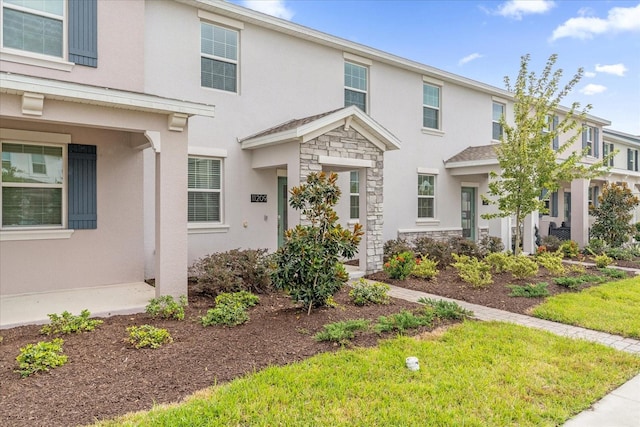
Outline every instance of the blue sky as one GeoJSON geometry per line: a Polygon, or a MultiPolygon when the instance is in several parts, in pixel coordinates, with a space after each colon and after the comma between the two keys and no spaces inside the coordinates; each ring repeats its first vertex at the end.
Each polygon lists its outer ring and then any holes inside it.
{"type": "Polygon", "coordinates": [[[538,72],[542,70],[549,56],[555,52],[559,57],[556,66],[563,69],[565,78],[570,79],[580,67],[584,69],[586,75],[562,103],[567,105],[575,101],[593,106],[591,114],[610,120],[612,129],[640,136],[640,1],[561,1],[539,0],[482,1],[398,0],[351,1],[343,0],[234,0],[238,4],[321,31],[504,89],[504,76],[517,77],[521,55],[531,54],[530,70],[538,72]]]}

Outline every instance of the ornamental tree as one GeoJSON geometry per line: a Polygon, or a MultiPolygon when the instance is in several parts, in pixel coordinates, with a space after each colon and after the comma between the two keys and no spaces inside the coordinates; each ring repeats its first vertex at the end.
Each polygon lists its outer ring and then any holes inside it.
{"type": "Polygon", "coordinates": [[[626,183],[622,183],[622,185],[605,183],[601,194],[598,198],[598,206],[590,206],[590,214],[596,218],[591,229],[591,237],[602,240],[611,247],[620,247],[629,240],[635,229],[635,225],[630,223],[633,217],[633,209],[640,204],[640,199],[632,194],[626,183]]]}
{"type": "Polygon", "coordinates": [[[285,290],[294,301],[303,303],[310,314],[312,307],[327,305],[331,298],[343,285],[348,279],[348,274],[340,262],[340,257],[351,258],[357,253],[358,245],[363,233],[360,224],[356,224],[352,232],[338,224],[338,217],[333,208],[338,202],[341,192],[336,183],[338,176],[334,173],[327,175],[323,172],[309,174],[305,183],[291,190],[289,204],[294,208],[300,210],[307,223],[298,225],[294,228],[286,231],[284,244],[274,255],[275,268],[272,277],[273,284],[276,288],[285,290]]]}
{"type": "Polygon", "coordinates": [[[495,148],[501,172],[490,174],[488,197],[482,196],[485,201],[497,206],[499,212],[481,215],[485,219],[514,216],[516,225],[515,236],[515,253],[519,254],[522,238],[521,234],[526,216],[536,211],[548,213],[545,203],[552,192],[557,190],[561,181],[570,181],[580,178],[588,179],[599,174],[604,167],[604,160],[590,165],[580,163],[586,151],[568,151],[581,135],[583,121],[591,106],[580,109],[580,104],[576,102],[559,118],[560,103],[580,80],[584,72],[582,67],[564,87],[560,87],[563,69],[553,70],[557,59],[555,54],[550,56],[540,76],[529,70],[530,55],[522,56],[520,71],[513,86],[508,76],[504,78],[506,89],[514,95],[514,116],[513,125],[508,124],[504,116],[500,120],[503,130],[501,141],[495,148]],[[561,144],[554,148],[554,139],[566,133],[569,137],[561,144]]]}

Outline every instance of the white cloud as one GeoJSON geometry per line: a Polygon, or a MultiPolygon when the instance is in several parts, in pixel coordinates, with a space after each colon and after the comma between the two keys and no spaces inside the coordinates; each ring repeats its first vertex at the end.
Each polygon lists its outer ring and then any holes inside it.
{"type": "Polygon", "coordinates": [[[593,95],[598,94],[603,92],[607,89],[605,86],[596,84],[589,84],[584,87],[579,92],[585,95],[593,95]]]}
{"type": "Polygon", "coordinates": [[[287,20],[291,20],[294,14],[293,10],[287,7],[284,0],[243,0],[242,4],[246,7],[275,17],[280,18],[287,20]]]}
{"type": "Polygon", "coordinates": [[[610,74],[623,77],[627,70],[628,71],[627,67],[624,64],[620,63],[619,64],[605,65],[596,64],[595,69],[598,73],[599,72],[610,74]]]}
{"type": "Polygon", "coordinates": [[[542,14],[547,12],[555,6],[554,1],[548,0],[508,0],[500,5],[496,11],[497,14],[506,17],[521,20],[523,15],[534,14],[542,14]]]}
{"type": "Polygon", "coordinates": [[[617,7],[610,9],[606,19],[582,15],[575,18],[571,18],[554,30],[550,40],[556,40],[564,37],[568,37],[582,39],[591,39],[596,35],[628,31],[640,31],[640,3],[636,6],[627,8],[621,7],[617,7]]]}
{"type": "Polygon", "coordinates": [[[588,78],[592,78],[596,76],[596,74],[597,73],[588,71],[584,73],[584,76],[588,78]]]}
{"type": "Polygon", "coordinates": [[[459,60],[458,65],[463,65],[474,60],[478,59],[483,57],[484,55],[478,53],[474,53],[469,55],[468,55],[463,58],[459,60]]]}

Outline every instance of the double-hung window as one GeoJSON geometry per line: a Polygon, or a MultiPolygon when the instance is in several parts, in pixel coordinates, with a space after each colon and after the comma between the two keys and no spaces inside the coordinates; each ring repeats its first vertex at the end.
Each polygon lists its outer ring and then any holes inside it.
{"type": "Polygon", "coordinates": [[[582,133],[582,148],[586,151],[586,155],[594,157],[599,157],[599,129],[595,127],[591,126],[584,126],[582,133]]]}
{"type": "Polygon", "coordinates": [[[501,140],[503,133],[503,127],[501,123],[501,119],[505,113],[505,105],[497,102],[493,102],[492,107],[492,140],[501,140]]]}
{"type": "MultiPolygon", "coordinates": [[[[608,156],[615,151],[614,144],[605,142],[603,144],[603,156],[606,157],[608,156]]],[[[612,156],[608,159],[607,166],[613,167],[614,165],[614,157],[616,156],[612,156]]]]}
{"type": "Polygon", "coordinates": [[[423,127],[437,130],[441,130],[441,111],[440,107],[441,103],[441,88],[435,85],[424,83],[423,86],[423,127]]]}
{"type": "Polygon", "coordinates": [[[350,174],[350,219],[359,219],[360,214],[359,209],[360,198],[359,191],[359,171],[351,171],[350,174]]]}
{"type": "Polygon", "coordinates": [[[418,218],[435,218],[435,175],[423,174],[418,174],[418,218]]]}
{"type": "Polygon", "coordinates": [[[353,105],[357,106],[363,111],[367,112],[368,71],[367,67],[350,62],[344,62],[344,74],[345,98],[344,103],[345,107],[353,105]]]}
{"type": "Polygon", "coordinates": [[[627,169],[631,171],[637,171],[639,170],[638,159],[638,150],[636,149],[627,149],[627,169]]]}
{"type": "Polygon", "coordinates": [[[188,162],[188,222],[211,223],[220,223],[222,220],[222,211],[221,207],[222,197],[222,162],[220,159],[196,157],[189,157],[188,162]]]}
{"type": "Polygon", "coordinates": [[[65,4],[64,0],[48,0],[44,1],[22,0],[2,0],[2,47],[60,58],[64,58],[64,44],[65,4]]]}
{"type": "Polygon", "coordinates": [[[201,22],[201,86],[232,92],[237,92],[238,86],[238,61],[239,33],[238,31],[205,22],[201,22]]]}

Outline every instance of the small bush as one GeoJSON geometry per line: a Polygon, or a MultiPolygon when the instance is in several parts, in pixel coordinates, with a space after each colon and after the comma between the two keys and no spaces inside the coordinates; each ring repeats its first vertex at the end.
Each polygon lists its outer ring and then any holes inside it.
{"type": "Polygon", "coordinates": [[[485,257],[484,261],[490,265],[495,273],[501,273],[507,271],[508,265],[511,260],[513,256],[507,253],[503,252],[494,252],[496,253],[491,253],[485,257]]]}
{"type": "Polygon", "coordinates": [[[569,288],[570,289],[575,290],[579,289],[580,285],[587,283],[600,283],[606,280],[600,276],[587,274],[583,274],[583,275],[575,277],[564,277],[554,278],[554,281],[557,285],[569,288]]]}
{"type": "Polygon", "coordinates": [[[507,267],[507,271],[509,271],[515,278],[520,279],[525,279],[534,276],[538,273],[539,268],[535,261],[524,255],[520,255],[512,257],[512,258],[507,267]]]}
{"type": "Polygon", "coordinates": [[[613,259],[607,255],[606,254],[602,254],[600,255],[596,255],[594,258],[595,263],[597,268],[605,268],[612,264],[613,263],[613,259]]]}
{"type": "Polygon", "coordinates": [[[572,258],[576,257],[580,253],[578,245],[575,241],[569,240],[565,241],[561,244],[559,249],[564,256],[564,257],[568,258],[572,258]]]}
{"type": "Polygon", "coordinates": [[[561,252],[543,252],[538,254],[535,259],[538,264],[543,267],[547,269],[551,274],[555,276],[559,276],[565,274],[566,270],[562,262],[563,256],[561,252]]]}
{"type": "Polygon", "coordinates": [[[395,255],[382,265],[384,270],[392,279],[405,280],[411,273],[415,265],[415,258],[413,253],[409,251],[395,255]]]}
{"type": "Polygon", "coordinates": [[[234,304],[225,304],[219,305],[207,311],[206,315],[201,317],[201,324],[204,326],[217,325],[234,326],[246,323],[249,319],[245,306],[240,303],[234,304]]]}
{"type": "Polygon", "coordinates": [[[481,252],[485,254],[489,254],[502,252],[505,248],[501,238],[499,237],[484,235],[477,244],[481,252]]]}
{"type": "Polygon", "coordinates": [[[451,253],[455,253],[459,255],[465,255],[470,257],[481,258],[485,255],[484,254],[475,242],[461,236],[454,236],[449,239],[447,243],[451,253]]]}
{"type": "Polygon", "coordinates": [[[224,305],[234,305],[239,304],[246,308],[253,307],[259,303],[259,298],[258,296],[246,291],[239,291],[241,292],[229,293],[223,293],[219,295],[215,298],[215,302],[217,306],[224,305]]]}
{"type": "Polygon", "coordinates": [[[386,241],[383,246],[383,254],[385,262],[395,255],[412,250],[411,244],[407,240],[402,238],[391,240],[386,241]]]}
{"type": "Polygon", "coordinates": [[[146,347],[154,349],[166,344],[174,341],[167,330],[155,327],[154,326],[145,324],[141,326],[131,326],[126,329],[129,334],[128,342],[138,349],[146,347]]]}
{"type": "Polygon", "coordinates": [[[460,256],[454,253],[453,256],[456,262],[451,265],[456,269],[461,280],[470,284],[474,287],[483,287],[491,284],[493,281],[490,271],[492,266],[484,262],[480,261],[476,258],[472,258],[464,255],[460,256]]]}
{"type": "Polygon", "coordinates": [[[97,319],[89,319],[90,315],[89,311],[85,309],[81,311],[80,315],[76,316],[65,310],[61,315],[53,314],[48,314],[51,324],[45,325],[41,328],[40,333],[45,335],[60,334],[68,334],[88,331],[92,331],[104,321],[97,319]]]}
{"type": "Polygon", "coordinates": [[[425,279],[431,279],[437,276],[439,272],[437,268],[438,261],[431,260],[426,256],[422,255],[420,258],[416,259],[416,263],[411,274],[413,276],[425,279]]]}
{"type": "Polygon", "coordinates": [[[433,313],[425,312],[421,315],[417,315],[407,310],[404,310],[398,313],[388,316],[380,316],[377,322],[374,326],[375,331],[379,333],[395,331],[402,333],[407,330],[417,328],[421,326],[431,326],[434,318],[433,313]]]}
{"type": "Polygon", "coordinates": [[[548,289],[548,283],[544,282],[534,284],[530,284],[523,286],[515,285],[511,285],[507,286],[512,290],[509,296],[518,297],[524,297],[528,298],[539,297],[545,297],[550,295],[548,289]]]}
{"type": "Polygon", "coordinates": [[[48,371],[56,367],[64,365],[67,361],[68,357],[64,355],[62,346],[64,342],[61,338],[56,338],[51,341],[42,341],[35,344],[29,344],[23,348],[20,348],[20,353],[16,358],[19,369],[14,372],[19,372],[22,377],[25,377],[41,371],[48,371]]]}
{"type": "Polygon", "coordinates": [[[567,273],[571,273],[579,275],[582,275],[586,273],[586,268],[584,265],[580,264],[573,264],[565,267],[567,273]]]}
{"type": "Polygon", "coordinates": [[[615,247],[613,248],[609,248],[605,249],[604,253],[615,260],[623,260],[628,261],[633,259],[633,255],[630,250],[623,248],[615,247]]]}
{"type": "Polygon", "coordinates": [[[364,330],[368,329],[369,325],[369,321],[364,319],[357,319],[355,320],[350,320],[324,325],[324,330],[318,333],[314,336],[315,340],[320,342],[327,341],[336,342],[342,344],[347,344],[355,335],[355,331],[364,330]]]}
{"type": "Polygon", "coordinates": [[[371,304],[388,304],[390,300],[388,293],[390,289],[389,285],[378,282],[371,282],[361,278],[353,284],[349,296],[354,304],[360,306],[371,304]]]}
{"type": "Polygon", "coordinates": [[[543,236],[541,243],[546,247],[548,251],[552,252],[556,252],[560,247],[562,243],[562,242],[557,236],[549,235],[544,237],[543,236]]]}
{"type": "Polygon", "coordinates": [[[441,268],[443,268],[453,262],[452,253],[447,243],[439,241],[429,237],[419,237],[414,242],[414,252],[419,256],[427,256],[432,260],[436,261],[441,268]]]}
{"type": "Polygon", "coordinates": [[[465,318],[473,316],[473,312],[465,309],[453,301],[439,300],[424,298],[419,298],[418,302],[426,305],[426,309],[432,311],[435,316],[440,319],[444,319],[461,320],[465,318]]]}
{"type": "Polygon", "coordinates": [[[604,240],[600,239],[590,239],[588,245],[584,248],[583,253],[586,255],[597,255],[601,254],[605,251],[606,247],[604,240]]]}
{"type": "Polygon", "coordinates": [[[179,301],[174,300],[173,296],[165,295],[151,299],[145,309],[146,313],[154,317],[160,317],[166,319],[184,320],[185,315],[185,308],[187,305],[187,296],[180,296],[179,301]]]}
{"type": "Polygon", "coordinates": [[[627,277],[627,273],[624,271],[613,268],[609,268],[603,267],[604,268],[599,268],[599,271],[606,276],[612,279],[623,279],[627,277]]]}

